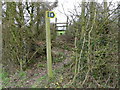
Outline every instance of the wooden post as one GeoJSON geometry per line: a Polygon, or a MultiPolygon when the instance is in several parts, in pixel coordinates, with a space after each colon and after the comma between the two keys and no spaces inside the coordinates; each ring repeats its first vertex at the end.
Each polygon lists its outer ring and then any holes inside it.
{"type": "Polygon", "coordinates": [[[57,23],[56,25],[57,21],[57,18],[55,18],[55,30],[57,30],[57,23]]]}
{"type": "Polygon", "coordinates": [[[68,30],[68,15],[67,17],[67,21],[66,26],[66,30],[68,30]]]}
{"type": "Polygon", "coordinates": [[[48,77],[51,78],[53,77],[52,70],[52,63],[51,50],[51,37],[50,33],[51,35],[50,30],[50,18],[48,18],[48,12],[47,10],[45,15],[47,16],[45,16],[46,30],[46,43],[47,57],[47,67],[48,77]]]}
{"type": "Polygon", "coordinates": [[[55,18],[55,23],[57,23],[57,18],[55,18]]]}

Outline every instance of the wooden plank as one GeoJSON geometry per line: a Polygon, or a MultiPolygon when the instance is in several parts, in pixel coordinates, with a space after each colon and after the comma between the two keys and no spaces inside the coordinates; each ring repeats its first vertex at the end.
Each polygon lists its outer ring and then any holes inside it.
{"type": "Polygon", "coordinates": [[[57,27],[69,27],[67,26],[54,26],[57,27]]]}
{"type": "Polygon", "coordinates": [[[65,30],[55,30],[58,31],[67,31],[65,30]]]}
{"type": "Polygon", "coordinates": [[[67,23],[54,23],[57,24],[69,24],[67,23]]]}

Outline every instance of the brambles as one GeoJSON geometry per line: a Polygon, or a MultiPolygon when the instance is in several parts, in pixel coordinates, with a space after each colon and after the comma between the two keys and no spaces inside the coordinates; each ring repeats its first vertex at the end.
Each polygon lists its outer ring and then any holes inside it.
{"type": "Polygon", "coordinates": [[[118,24],[118,8],[109,8],[115,5],[107,3],[88,2],[84,2],[75,7],[73,11],[74,12],[70,11],[69,21],[68,29],[65,35],[56,36],[56,32],[53,24],[51,24],[52,49],[53,67],[53,71],[54,75],[53,79],[49,80],[48,79],[46,74],[47,72],[46,68],[47,64],[46,52],[45,29],[44,14],[48,7],[50,3],[46,3],[47,7],[42,3],[27,3],[29,2],[23,3],[16,4],[16,3],[10,2],[4,4],[8,6],[5,11],[3,7],[3,63],[3,67],[10,75],[10,79],[7,73],[3,72],[3,82],[5,88],[6,85],[11,86],[18,87],[47,88],[76,88],[74,87],[81,88],[117,88],[119,79],[118,72],[118,65],[119,67],[118,58],[118,33],[119,29],[118,24]],[[24,11],[30,15],[28,19],[24,19],[28,16],[24,16],[24,11]],[[21,12],[16,11],[16,6],[21,12]],[[15,74],[15,78],[13,78],[13,74],[15,74]],[[9,82],[12,78],[13,82],[9,82]],[[15,73],[19,70],[20,72],[15,73]]]}

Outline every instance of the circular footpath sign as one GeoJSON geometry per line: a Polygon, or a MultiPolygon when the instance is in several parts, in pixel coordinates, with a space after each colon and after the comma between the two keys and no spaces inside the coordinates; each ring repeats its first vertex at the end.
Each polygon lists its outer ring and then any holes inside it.
{"type": "Polygon", "coordinates": [[[55,13],[52,11],[47,11],[47,17],[50,18],[55,18],[55,13]]]}

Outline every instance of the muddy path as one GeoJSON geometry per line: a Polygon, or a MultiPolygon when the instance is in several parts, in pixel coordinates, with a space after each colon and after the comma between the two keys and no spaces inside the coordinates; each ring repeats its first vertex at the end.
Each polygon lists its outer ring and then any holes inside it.
{"type": "MultiPolygon", "coordinates": [[[[46,61],[42,61],[44,62],[38,62],[44,65],[44,67],[37,67],[38,63],[36,64],[34,64],[33,68],[29,69],[25,71],[26,73],[25,79],[18,77],[18,75],[16,74],[12,76],[11,75],[10,83],[11,81],[11,85],[7,87],[15,88],[17,84],[19,84],[18,87],[21,86],[25,88],[30,88],[35,85],[40,84],[40,82],[38,83],[39,80],[42,80],[42,78],[47,76],[47,66],[46,61]]],[[[65,59],[60,62],[57,62],[53,63],[53,67],[52,65],[53,70],[59,69],[60,68],[64,68],[65,65],[69,64],[72,60],[71,61],[72,52],[70,51],[59,48],[55,48],[57,47],[53,48],[52,49],[52,53],[54,53],[56,55],[60,54],[58,53],[63,53],[65,58],[65,59]]]]}

